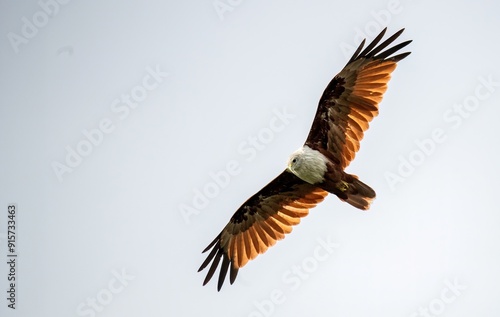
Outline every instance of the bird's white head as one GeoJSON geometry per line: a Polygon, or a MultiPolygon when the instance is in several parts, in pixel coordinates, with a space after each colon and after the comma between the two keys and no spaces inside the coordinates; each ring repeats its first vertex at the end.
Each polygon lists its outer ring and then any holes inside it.
{"type": "Polygon", "coordinates": [[[287,165],[287,169],[291,172],[295,174],[297,169],[300,169],[302,158],[301,160],[302,153],[301,149],[299,149],[291,154],[288,161],[287,165]]]}
{"type": "Polygon", "coordinates": [[[327,170],[327,165],[328,159],[322,154],[320,152],[310,148],[307,146],[305,146],[292,153],[288,160],[287,169],[301,179],[311,184],[315,184],[320,183],[324,180],[324,176],[327,170]]]}

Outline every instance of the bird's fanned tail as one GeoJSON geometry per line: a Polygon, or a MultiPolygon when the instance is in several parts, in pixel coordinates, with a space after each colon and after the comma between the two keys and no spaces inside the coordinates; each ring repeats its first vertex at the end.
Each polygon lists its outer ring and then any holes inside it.
{"type": "Polygon", "coordinates": [[[356,175],[346,174],[346,179],[347,187],[345,191],[346,198],[340,198],[344,201],[359,209],[364,210],[368,210],[372,201],[375,199],[376,195],[375,191],[369,186],[358,179],[356,175]]]}

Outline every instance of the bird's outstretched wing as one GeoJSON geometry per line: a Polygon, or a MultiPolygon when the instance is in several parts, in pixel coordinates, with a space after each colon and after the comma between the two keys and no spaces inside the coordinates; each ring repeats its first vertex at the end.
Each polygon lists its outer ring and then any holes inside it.
{"type": "Polygon", "coordinates": [[[410,43],[412,41],[406,41],[385,50],[384,49],[390,45],[400,36],[404,29],[402,29],[377,46],[387,30],[385,29],[362,51],[365,41],[363,41],[341,72],[337,74],[327,86],[320,100],[311,130],[305,143],[308,146],[321,152],[344,169],[354,158],[364,134],[373,118],[378,115],[378,106],[387,88],[387,84],[393,71],[396,67],[396,63],[410,54],[410,52],[403,53],[390,57],[395,53],[410,43]]]}
{"type": "Polygon", "coordinates": [[[271,182],[250,198],[237,210],[223,230],[207,247],[203,252],[211,250],[208,256],[201,266],[198,271],[202,270],[211,264],[203,284],[204,285],[211,279],[221,260],[222,262],[218,280],[218,291],[222,286],[229,269],[230,275],[230,284],[234,282],[239,268],[243,267],[248,261],[263,253],[277,241],[283,239],[287,233],[292,232],[292,226],[298,224],[301,218],[307,215],[309,210],[321,202],[328,193],[317,187],[304,182],[293,174],[285,170],[271,182]]]}

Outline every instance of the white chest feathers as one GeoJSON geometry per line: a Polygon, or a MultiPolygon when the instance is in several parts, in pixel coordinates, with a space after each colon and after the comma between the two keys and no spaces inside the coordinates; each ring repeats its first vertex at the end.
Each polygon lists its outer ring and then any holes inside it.
{"type": "Polygon", "coordinates": [[[329,160],[322,154],[318,151],[310,148],[308,146],[304,146],[298,150],[293,153],[290,157],[288,163],[288,170],[290,171],[298,177],[308,183],[313,184],[321,183],[324,179],[324,176],[327,170],[327,163],[329,160]]]}

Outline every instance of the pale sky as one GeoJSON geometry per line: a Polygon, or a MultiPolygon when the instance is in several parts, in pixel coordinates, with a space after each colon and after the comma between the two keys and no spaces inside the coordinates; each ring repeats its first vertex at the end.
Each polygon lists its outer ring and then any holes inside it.
{"type": "Polygon", "coordinates": [[[240,0],[192,1],[70,1],[44,0],[25,2],[0,1],[0,92],[0,167],[0,316],[337,316],[341,317],[500,316],[500,210],[497,204],[500,153],[497,120],[500,113],[499,8],[493,1],[306,1],[244,1],[240,0]],[[295,227],[291,234],[241,269],[235,282],[216,291],[216,279],[202,287],[205,274],[196,271],[207,255],[201,253],[226,224],[239,206],[283,170],[288,156],[305,142],[320,95],[332,77],[343,67],[362,38],[372,39],[386,25],[390,34],[406,27],[399,41],[414,40],[406,49],[413,53],[399,63],[375,118],[349,171],[376,190],[377,198],[368,212],[360,211],[330,195],[295,227]],[[9,307],[11,267],[8,246],[8,206],[15,203],[15,310],[9,307]]]}

